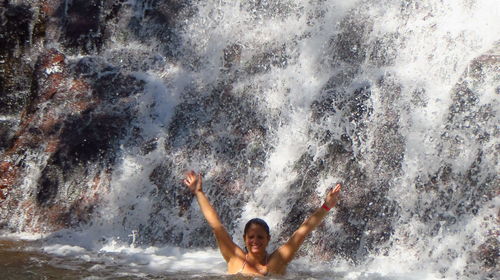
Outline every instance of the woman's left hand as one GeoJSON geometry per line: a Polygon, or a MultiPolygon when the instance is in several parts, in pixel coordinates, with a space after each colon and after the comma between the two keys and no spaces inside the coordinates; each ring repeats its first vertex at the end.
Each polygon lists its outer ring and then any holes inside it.
{"type": "Polygon", "coordinates": [[[325,199],[325,205],[330,208],[332,208],[335,206],[339,199],[341,188],[341,184],[338,183],[335,187],[328,192],[325,199]]]}
{"type": "Polygon", "coordinates": [[[190,171],[186,173],[186,178],[184,179],[184,183],[189,189],[193,194],[196,194],[198,192],[202,192],[202,175],[200,174],[195,173],[194,171],[190,171]]]}

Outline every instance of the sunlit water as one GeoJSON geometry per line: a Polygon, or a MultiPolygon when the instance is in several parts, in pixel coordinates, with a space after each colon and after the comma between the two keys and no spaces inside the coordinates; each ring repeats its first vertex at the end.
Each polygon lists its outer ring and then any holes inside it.
{"type": "MultiPolygon", "coordinates": [[[[172,247],[153,247],[141,248],[119,245],[115,242],[98,250],[88,250],[78,246],[65,244],[53,244],[49,241],[39,239],[35,240],[27,239],[25,235],[22,240],[9,238],[0,240],[0,266],[2,270],[2,279],[226,279],[230,280],[259,278],[249,276],[225,274],[226,265],[219,252],[211,248],[191,250],[172,247]]],[[[344,264],[322,263],[304,259],[298,259],[292,263],[286,276],[268,276],[267,279],[377,279],[381,280],[404,279],[410,280],[417,279],[441,279],[430,273],[385,273],[371,272],[365,269],[344,264]]]]}
{"type": "MultiPolygon", "coordinates": [[[[9,209],[5,228],[18,233],[1,242],[0,254],[8,279],[26,278],[147,279],[240,279],[223,273],[227,269],[195,201],[187,199],[179,181],[187,167],[204,172],[205,188],[236,243],[241,244],[242,227],[247,220],[258,215],[270,223],[273,249],[283,242],[306,214],[318,206],[327,188],[339,180],[345,184],[341,209],[333,211],[323,225],[306,241],[298,259],[291,263],[286,279],[420,279],[495,278],[499,264],[476,257],[481,245],[488,241],[498,247],[499,179],[500,68],[495,62],[476,70],[473,61],[483,55],[497,52],[500,38],[500,6],[497,0],[412,1],[408,0],[364,1],[189,1],[194,9],[175,25],[175,49],[165,50],[163,27],[147,17],[155,1],[127,1],[118,19],[107,27],[111,35],[101,53],[68,56],[69,64],[87,63],[100,77],[113,70],[143,82],[145,88],[116,106],[116,110],[134,109],[133,125],[117,151],[108,186],[98,191],[103,198],[89,222],[78,228],[54,232],[44,229],[43,217],[33,217],[25,208],[9,209]],[[25,240],[19,232],[36,228],[46,234],[25,240]]],[[[33,152],[25,157],[29,172],[19,189],[20,200],[32,201],[34,188],[46,162],[44,155],[33,152]]],[[[64,185],[55,200],[60,204],[71,199],[71,186],[64,185]]]]}

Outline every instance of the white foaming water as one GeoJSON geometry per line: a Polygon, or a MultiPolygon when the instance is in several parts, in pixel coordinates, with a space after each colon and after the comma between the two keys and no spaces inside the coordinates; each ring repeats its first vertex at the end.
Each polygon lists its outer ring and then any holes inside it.
{"type": "Polygon", "coordinates": [[[48,245],[42,249],[47,253],[63,257],[74,257],[79,258],[85,261],[90,261],[102,263],[100,266],[94,266],[93,270],[103,269],[109,266],[122,266],[136,272],[152,273],[173,272],[183,272],[198,273],[202,272],[214,274],[217,273],[222,274],[225,270],[225,262],[214,249],[198,250],[190,250],[181,248],[169,247],[164,247],[160,248],[156,247],[134,248],[113,241],[99,249],[96,256],[96,251],[89,251],[79,246],[61,245],[48,245]]]}
{"type": "MultiPolygon", "coordinates": [[[[178,164],[169,171],[180,176],[186,167],[207,171],[203,179],[210,183],[218,173],[234,167],[218,160],[215,151],[200,153],[182,147],[164,148],[172,135],[166,130],[175,114],[176,107],[194,95],[207,96],[213,85],[231,75],[236,77],[231,82],[233,95],[254,99],[256,113],[278,121],[268,127],[271,148],[266,156],[262,182],[252,188],[237,220],[230,233],[240,245],[243,226],[247,220],[256,216],[263,217],[271,226],[273,236],[281,236],[287,216],[294,210],[288,199],[301,194],[290,187],[299,179],[307,177],[300,174],[296,164],[305,153],[315,160],[323,158],[329,153],[328,147],[314,136],[314,132],[328,131],[336,141],[344,134],[359,141],[351,148],[359,166],[373,177],[373,188],[380,188],[375,183],[383,179],[390,182],[385,198],[397,202],[399,216],[391,220],[394,231],[386,242],[392,245],[382,254],[373,249],[355,265],[341,256],[334,256],[330,261],[318,261],[312,252],[292,262],[288,278],[303,278],[304,271],[311,279],[331,279],[332,275],[344,279],[455,279],[471,266],[471,253],[485,242],[497,225],[494,221],[500,206],[499,197],[486,201],[475,215],[462,215],[453,225],[445,227],[445,218],[437,217],[442,226],[429,238],[429,224],[421,217],[432,214],[420,212],[423,205],[432,204],[438,193],[422,193],[415,182],[432,178],[446,163],[458,173],[465,173],[474,165],[479,148],[485,153],[478,178],[500,171],[498,163],[498,134],[479,146],[465,131],[449,129],[447,121],[455,96],[453,91],[474,59],[490,50],[500,38],[500,6],[497,0],[469,1],[351,1],[330,0],[326,1],[277,1],[198,1],[195,15],[179,25],[182,64],[165,60],[161,67],[146,71],[132,71],[134,77],[145,82],[144,93],[136,96],[138,109],[137,123],[142,127],[141,138],[158,140],[154,152],[143,155],[136,146],[123,146],[112,176],[111,187],[91,224],[80,231],[67,230],[45,238],[44,252],[98,262],[92,269],[96,270],[115,265],[127,267],[130,273],[150,273],[179,272],[221,274],[226,270],[224,261],[216,249],[192,248],[190,238],[206,225],[194,200],[190,203],[186,215],[179,215],[177,208],[154,209],[159,192],[175,193],[178,184],[162,189],[151,182],[150,173],[167,158],[178,164]],[[313,102],[333,91],[338,98],[347,97],[364,85],[372,90],[366,102],[372,111],[362,124],[338,104],[330,105],[338,114],[324,114],[319,121],[312,121],[313,102]],[[395,126],[398,134],[390,140],[403,139],[401,171],[391,171],[384,177],[379,157],[385,148],[377,136],[386,124],[395,126]],[[129,234],[148,227],[148,223],[166,224],[172,235],[181,233],[184,238],[177,244],[173,237],[170,245],[132,244],[129,234]],[[455,145],[442,139],[449,130],[471,144],[448,153],[441,152],[455,145]],[[233,44],[242,48],[231,68],[224,66],[224,51],[233,44]],[[346,46],[335,43],[342,34],[352,37],[346,46]],[[156,214],[165,219],[151,222],[150,218],[156,214]],[[237,71],[247,71],[253,74],[237,75],[237,71]],[[358,60],[360,47],[366,52],[358,60]]],[[[474,92],[479,99],[478,104],[489,104],[499,117],[498,76],[484,72],[485,82],[478,82],[474,92]]],[[[155,52],[159,43],[152,40],[146,43],[125,41],[116,35],[112,48],[103,55],[111,57],[118,50],[155,52]]],[[[320,198],[330,186],[337,182],[349,181],[349,173],[330,173],[319,177],[313,190],[320,198]]],[[[349,239],[338,219],[327,219],[322,230],[330,231],[336,239],[349,239]]],[[[130,16],[143,17],[149,1],[129,1],[130,16]]],[[[251,185],[250,177],[259,173],[259,169],[250,169],[234,184],[251,185]]],[[[188,143],[190,134],[205,135],[203,129],[178,138],[188,143]]],[[[221,135],[228,127],[221,125],[212,134],[221,135]]],[[[360,242],[368,242],[370,234],[367,230],[360,242]]],[[[345,185],[347,202],[350,185],[345,185]]],[[[192,123],[186,123],[184,129],[188,131],[192,123]]],[[[445,209],[442,216],[453,210],[445,209]]],[[[155,243],[155,234],[149,241],[155,243]]],[[[209,190],[214,183],[205,185],[209,190]]]]}

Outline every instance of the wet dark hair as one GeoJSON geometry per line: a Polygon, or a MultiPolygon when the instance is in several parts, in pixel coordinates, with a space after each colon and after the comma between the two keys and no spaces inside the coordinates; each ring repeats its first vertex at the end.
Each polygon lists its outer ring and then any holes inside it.
{"type": "Polygon", "coordinates": [[[269,227],[265,221],[259,218],[254,218],[250,220],[246,223],[244,230],[244,236],[246,235],[249,228],[252,224],[255,224],[261,226],[265,230],[269,237],[270,235],[270,231],[269,227]]]}

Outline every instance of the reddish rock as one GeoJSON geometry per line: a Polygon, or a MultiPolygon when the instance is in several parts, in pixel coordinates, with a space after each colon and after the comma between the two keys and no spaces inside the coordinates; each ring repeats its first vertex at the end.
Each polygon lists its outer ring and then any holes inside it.
{"type": "Polygon", "coordinates": [[[2,161],[4,162],[0,162],[0,197],[3,201],[5,199],[8,191],[13,186],[17,180],[18,175],[18,171],[16,167],[11,163],[6,161],[2,161]]]}
{"type": "Polygon", "coordinates": [[[61,5],[62,4],[60,0],[43,0],[45,1],[41,1],[40,7],[40,11],[44,14],[50,17],[55,16],[56,13],[58,9],[61,5]]]}
{"type": "MultiPolygon", "coordinates": [[[[1,157],[5,158],[23,154],[28,150],[34,151],[39,150],[49,156],[60,150],[61,129],[69,115],[79,113],[91,107],[95,100],[91,98],[92,88],[87,82],[70,77],[65,60],[65,55],[54,49],[50,49],[39,56],[34,72],[35,84],[32,94],[31,102],[22,113],[19,127],[10,146],[1,157]],[[51,103],[41,107],[41,103],[51,103]]],[[[11,190],[24,174],[24,169],[14,166],[10,161],[1,161],[0,166],[0,199],[7,199],[11,190]]],[[[30,208],[28,216],[36,215],[47,218],[48,224],[54,224],[54,228],[58,229],[63,226],[58,220],[61,213],[70,211],[70,207],[61,205],[40,209],[33,205],[24,205],[23,211],[30,208]]],[[[14,208],[14,199],[7,203],[14,208]]],[[[38,223],[38,219],[26,223],[38,223]]],[[[85,208],[83,205],[76,208],[85,208]]],[[[84,204],[84,201],[78,203],[84,204]]]]}
{"type": "Polygon", "coordinates": [[[35,207],[33,200],[24,200],[20,205],[20,209],[23,209],[26,214],[25,213],[24,220],[24,228],[20,229],[25,231],[29,228],[30,231],[36,232],[40,232],[40,228],[38,227],[34,228],[33,226],[36,222],[35,221],[38,216],[38,212],[35,207]]]}
{"type": "Polygon", "coordinates": [[[53,138],[49,140],[46,146],[45,151],[47,153],[52,153],[56,152],[59,147],[59,144],[60,142],[58,138],[53,138]]]}
{"type": "Polygon", "coordinates": [[[66,205],[58,204],[54,204],[48,208],[41,208],[42,212],[43,213],[41,213],[48,223],[48,225],[52,228],[48,231],[55,231],[60,230],[66,227],[68,227],[67,220],[62,217],[61,213],[67,213],[67,207],[66,205]]]}
{"type": "Polygon", "coordinates": [[[42,132],[47,135],[48,134],[49,134],[52,129],[60,122],[60,118],[59,120],[58,117],[55,112],[51,111],[50,111],[45,114],[43,119],[39,122],[41,122],[39,127],[42,132]]]}
{"type": "Polygon", "coordinates": [[[476,254],[482,265],[486,269],[490,269],[498,267],[498,262],[500,254],[500,243],[498,240],[499,233],[495,234],[491,234],[493,235],[487,239],[484,243],[480,245],[476,254]]]}
{"type": "Polygon", "coordinates": [[[91,89],[91,88],[88,83],[85,82],[81,80],[75,79],[71,81],[70,91],[73,92],[77,93],[76,96],[77,97],[82,97],[81,94],[82,93],[88,93],[91,89]]]}
{"type": "Polygon", "coordinates": [[[66,91],[67,95],[65,97],[69,102],[68,106],[70,107],[71,111],[75,113],[79,113],[84,111],[92,107],[97,102],[92,96],[92,90],[89,84],[82,80],[75,79],[71,81],[70,86],[68,91],[66,91]]]}
{"type": "Polygon", "coordinates": [[[65,91],[63,86],[67,78],[67,66],[65,62],[65,56],[55,49],[51,49],[40,56],[36,66],[35,73],[37,88],[35,95],[35,104],[46,102],[54,97],[55,94],[61,91],[65,91]]]}
{"type": "MultiPolygon", "coordinates": [[[[90,68],[74,67],[61,50],[43,48],[31,56],[38,55],[35,65],[30,65],[28,88],[29,95],[25,99],[25,105],[21,107],[17,113],[20,117],[17,128],[11,128],[9,142],[2,147],[4,152],[0,154],[0,197],[2,204],[1,220],[7,221],[2,225],[6,228],[12,227],[16,230],[36,232],[48,232],[89,222],[95,208],[109,184],[109,174],[103,170],[109,169],[115,159],[114,149],[128,127],[133,116],[133,112],[119,112],[112,105],[122,106],[128,110],[127,104],[136,102],[130,95],[142,90],[143,82],[131,76],[120,73],[104,78],[94,74],[102,71],[93,67],[105,68],[99,60],[83,59],[79,64],[90,68]],[[39,170],[38,177],[30,179],[23,188],[15,188],[16,184],[21,183],[31,168],[39,170]],[[13,214],[17,216],[10,223],[8,217],[13,214]]],[[[69,24],[63,32],[51,32],[55,30],[61,31],[61,1],[52,1],[48,0],[41,3],[38,7],[37,22],[35,27],[48,41],[55,36],[78,35],[73,42],[79,43],[81,34],[94,36],[95,32],[84,29],[80,30],[78,25],[69,24]]],[[[72,12],[78,13],[78,7],[83,6],[88,8],[88,12],[100,11],[93,0],[88,6],[85,1],[72,2],[72,12]]],[[[84,19],[83,14],[77,19],[84,19]]]]}
{"type": "Polygon", "coordinates": [[[65,63],[64,62],[65,58],[64,54],[61,53],[55,49],[50,49],[46,54],[41,57],[41,68],[43,69],[47,69],[47,68],[61,65],[62,67],[65,63]]]}
{"type": "Polygon", "coordinates": [[[45,151],[51,153],[57,151],[57,127],[61,125],[67,114],[73,114],[81,112],[91,107],[94,100],[87,96],[91,96],[91,87],[85,81],[69,77],[64,54],[54,49],[50,49],[45,53],[40,55],[35,70],[36,85],[33,95],[32,103],[22,114],[20,127],[16,133],[12,147],[7,150],[6,154],[14,154],[26,147],[33,148],[46,146],[45,151]],[[45,103],[47,102],[56,102],[44,108],[46,108],[43,112],[38,110],[40,103],[45,103]]]}
{"type": "Polygon", "coordinates": [[[59,90],[64,78],[62,74],[60,73],[53,73],[55,74],[50,74],[46,82],[46,87],[39,93],[40,95],[40,103],[45,102],[53,98],[54,96],[59,90]]]}

